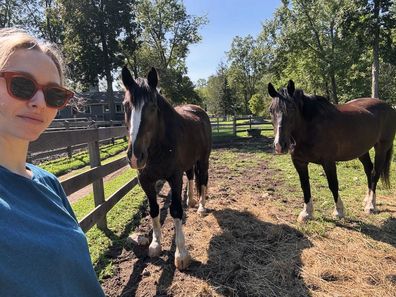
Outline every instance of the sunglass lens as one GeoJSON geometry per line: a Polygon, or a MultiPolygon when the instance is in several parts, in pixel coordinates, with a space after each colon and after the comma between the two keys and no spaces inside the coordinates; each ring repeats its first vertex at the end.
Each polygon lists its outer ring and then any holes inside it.
{"type": "Polygon", "coordinates": [[[11,80],[10,86],[12,95],[19,98],[24,100],[28,100],[32,98],[32,97],[36,91],[36,87],[33,81],[27,78],[21,77],[13,77],[11,80]]]}
{"type": "Polygon", "coordinates": [[[47,105],[55,108],[62,107],[66,102],[69,98],[68,92],[64,89],[55,87],[52,87],[45,90],[44,93],[46,100],[47,105]]]}

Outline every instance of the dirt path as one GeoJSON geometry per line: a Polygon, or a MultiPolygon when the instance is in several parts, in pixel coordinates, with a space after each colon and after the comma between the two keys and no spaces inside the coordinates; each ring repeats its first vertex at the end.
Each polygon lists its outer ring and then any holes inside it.
{"type": "MultiPolygon", "coordinates": [[[[186,209],[184,229],[187,247],[194,261],[186,271],[176,271],[173,263],[175,250],[173,221],[169,214],[168,188],[164,187],[159,196],[162,228],[162,255],[151,260],[147,255],[147,246],[125,245],[123,249],[111,251],[114,265],[114,276],[104,281],[103,286],[108,297],[123,296],[396,296],[396,237],[383,231],[387,229],[356,230],[352,222],[346,222],[322,236],[311,236],[303,233],[295,223],[296,215],[294,210],[301,208],[301,202],[280,194],[280,189],[288,186],[277,177],[278,172],[268,166],[268,161],[258,154],[264,150],[270,151],[271,142],[264,138],[255,141],[233,144],[233,148],[218,148],[213,151],[210,164],[210,181],[207,205],[209,212],[205,217],[198,216],[195,209],[186,209]]],[[[151,238],[151,220],[145,215],[136,231],[151,238]]],[[[388,202],[388,210],[391,216],[390,229],[395,227],[396,202],[388,202]]],[[[288,189],[295,192],[300,189],[288,189]]]]}

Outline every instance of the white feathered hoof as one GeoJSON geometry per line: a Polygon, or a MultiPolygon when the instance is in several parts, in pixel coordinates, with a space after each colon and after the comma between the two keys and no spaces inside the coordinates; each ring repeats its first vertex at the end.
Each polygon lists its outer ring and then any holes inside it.
{"type": "Polygon", "coordinates": [[[335,208],[333,212],[333,218],[337,220],[344,218],[344,214],[343,210],[338,210],[340,209],[335,208]]]}
{"type": "Polygon", "coordinates": [[[313,218],[312,214],[309,214],[306,210],[302,210],[304,211],[301,211],[297,219],[297,222],[300,223],[305,223],[312,219],[313,218]]]}
{"type": "Polygon", "coordinates": [[[364,210],[366,214],[374,214],[378,213],[378,209],[373,205],[369,203],[367,204],[366,205],[364,210]]]}
{"type": "Polygon", "coordinates": [[[189,251],[185,251],[181,253],[177,251],[176,250],[175,257],[175,267],[179,270],[183,270],[185,269],[190,265],[191,261],[191,257],[188,252],[189,251]]]}
{"type": "Polygon", "coordinates": [[[333,212],[333,218],[335,219],[339,219],[344,218],[344,206],[342,201],[339,197],[335,206],[335,208],[333,212]]]}
{"type": "Polygon", "coordinates": [[[152,242],[149,247],[149,249],[148,253],[149,257],[156,257],[160,256],[161,252],[162,252],[161,245],[157,243],[152,242]]]}
{"type": "Polygon", "coordinates": [[[205,216],[207,213],[207,212],[206,208],[201,205],[198,207],[197,213],[201,216],[205,216]]]}

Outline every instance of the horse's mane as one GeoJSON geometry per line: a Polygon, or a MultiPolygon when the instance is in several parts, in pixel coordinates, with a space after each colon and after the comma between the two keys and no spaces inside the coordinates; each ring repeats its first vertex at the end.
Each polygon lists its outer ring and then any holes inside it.
{"type": "Polygon", "coordinates": [[[310,121],[315,117],[319,116],[320,117],[326,117],[332,114],[337,111],[337,107],[333,104],[325,97],[317,95],[308,95],[304,94],[303,90],[297,88],[294,93],[294,98],[298,98],[296,99],[302,101],[301,107],[302,105],[302,112],[303,118],[310,121]]]}

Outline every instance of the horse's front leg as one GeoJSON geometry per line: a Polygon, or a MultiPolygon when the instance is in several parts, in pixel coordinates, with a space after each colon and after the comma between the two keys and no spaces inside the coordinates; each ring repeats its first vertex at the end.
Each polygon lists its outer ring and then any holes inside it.
{"type": "Polygon", "coordinates": [[[172,199],[170,207],[170,213],[174,220],[175,230],[175,241],[176,245],[175,260],[175,265],[177,269],[182,270],[188,267],[191,261],[191,258],[185,246],[185,239],[182,227],[182,220],[183,212],[181,196],[182,188],[182,172],[173,175],[168,181],[170,185],[172,193],[172,199]]]}
{"type": "Polygon", "coordinates": [[[293,163],[298,173],[300,181],[304,196],[304,207],[303,209],[300,213],[298,217],[298,222],[305,222],[313,217],[313,206],[312,202],[311,195],[309,180],[308,167],[308,163],[306,162],[300,161],[292,158],[293,163]]]}
{"type": "Polygon", "coordinates": [[[322,164],[322,165],[324,169],[327,179],[329,187],[333,195],[333,196],[335,203],[335,208],[333,214],[333,216],[337,219],[343,218],[344,216],[344,207],[341,199],[339,196],[339,189],[335,162],[328,162],[324,164],[322,164]]]}
{"type": "Polygon", "coordinates": [[[157,202],[155,182],[147,181],[143,178],[144,179],[139,179],[141,187],[142,187],[148,199],[150,207],[150,217],[151,215],[153,225],[152,240],[149,246],[148,256],[152,257],[158,257],[161,253],[161,230],[159,210],[159,206],[157,202]]]}

